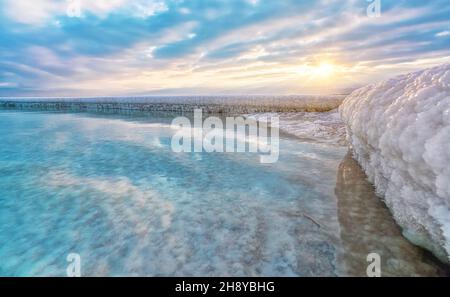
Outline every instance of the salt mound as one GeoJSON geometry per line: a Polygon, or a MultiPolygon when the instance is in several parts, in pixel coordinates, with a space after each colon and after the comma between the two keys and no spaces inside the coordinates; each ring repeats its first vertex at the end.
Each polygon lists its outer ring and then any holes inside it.
{"type": "Polygon", "coordinates": [[[365,171],[369,179],[376,187],[378,194],[382,196],[397,222],[404,230],[404,235],[414,243],[428,249],[445,262],[450,263],[450,64],[400,76],[380,83],[369,85],[355,91],[346,98],[339,109],[347,130],[347,138],[353,149],[354,156],[365,171]]]}

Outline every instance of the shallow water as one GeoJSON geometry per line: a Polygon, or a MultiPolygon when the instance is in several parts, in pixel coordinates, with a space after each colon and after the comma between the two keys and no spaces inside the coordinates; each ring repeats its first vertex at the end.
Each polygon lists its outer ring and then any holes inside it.
{"type": "Polygon", "coordinates": [[[82,275],[204,276],[312,276],[365,275],[366,254],[375,251],[381,253],[387,275],[439,275],[445,272],[433,258],[406,241],[362,174],[358,173],[359,167],[349,160],[344,147],[284,137],[280,141],[280,158],[276,164],[260,164],[258,155],[247,153],[173,153],[170,147],[171,131],[168,127],[172,118],[161,115],[146,117],[90,114],[0,111],[0,276],[66,275],[68,253],[79,253],[82,263],[82,275]]]}

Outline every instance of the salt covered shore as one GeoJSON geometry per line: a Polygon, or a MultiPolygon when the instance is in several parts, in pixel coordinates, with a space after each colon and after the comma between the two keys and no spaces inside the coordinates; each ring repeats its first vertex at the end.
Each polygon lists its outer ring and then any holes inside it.
{"type": "Polygon", "coordinates": [[[414,243],[430,250],[444,262],[450,263],[450,64],[400,76],[358,89],[348,96],[340,107],[341,116],[346,125],[348,140],[354,152],[354,156],[362,167],[370,180],[375,186],[378,194],[384,198],[396,221],[403,229],[404,235],[414,243]]]}
{"type": "Polygon", "coordinates": [[[280,130],[289,134],[300,138],[304,140],[308,140],[335,145],[347,146],[345,126],[339,115],[338,110],[335,109],[327,112],[302,112],[260,113],[247,115],[247,117],[263,122],[267,119],[275,116],[279,118],[279,126],[280,130]]]}
{"type": "Polygon", "coordinates": [[[332,110],[338,107],[344,99],[344,95],[329,95],[325,96],[307,95],[275,96],[252,96],[164,96],[132,97],[110,97],[76,98],[4,98],[0,97],[0,108],[21,109],[67,110],[82,111],[86,110],[95,111],[140,111],[191,112],[195,109],[202,108],[204,113],[232,113],[241,114],[263,112],[324,112],[332,110]]]}

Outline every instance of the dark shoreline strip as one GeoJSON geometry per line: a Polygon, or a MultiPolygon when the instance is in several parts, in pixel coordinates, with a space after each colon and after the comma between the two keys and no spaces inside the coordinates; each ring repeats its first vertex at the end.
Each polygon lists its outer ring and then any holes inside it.
{"type": "Polygon", "coordinates": [[[255,97],[168,97],[134,98],[0,98],[0,109],[7,109],[30,110],[55,110],[111,112],[112,111],[127,111],[150,112],[158,111],[171,112],[192,112],[196,109],[202,109],[206,113],[246,113],[269,112],[325,112],[337,108],[343,100],[344,96],[335,95],[326,97],[316,96],[285,96],[271,97],[267,96],[255,97]]]}

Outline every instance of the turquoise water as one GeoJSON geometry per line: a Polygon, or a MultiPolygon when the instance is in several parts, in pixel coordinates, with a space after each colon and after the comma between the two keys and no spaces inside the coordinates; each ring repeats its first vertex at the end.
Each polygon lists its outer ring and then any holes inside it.
{"type": "MultiPolygon", "coordinates": [[[[342,147],[302,141],[283,136],[280,141],[280,158],[276,164],[260,164],[258,154],[242,153],[173,153],[169,144],[173,131],[168,127],[172,117],[154,115],[145,117],[96,114],[0,111],[0,276],[18,276],[65,275],[68,263],[65,259],[70,252],[81,255],[81,273],[85,276],[101,275],[112,276],[280,276],[345,275],[344,248],[337,197],[335,193],[339,165],[348,151],[342,147]]],[[[401,238],[399,233],[395,238],[397,243],[401,238]]]]}

